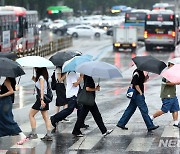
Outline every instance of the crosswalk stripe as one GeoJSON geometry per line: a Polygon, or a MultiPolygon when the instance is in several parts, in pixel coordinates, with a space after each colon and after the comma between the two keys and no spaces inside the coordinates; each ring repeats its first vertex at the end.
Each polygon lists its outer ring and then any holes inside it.
{"type": "Polygon", "coordinates": [[[149,138],[135,137],[131,142],[127,148],[126,151],[137,151],[144,152],[148,152],[151,147],[152,143],[153,142],[155,138],[149,138]]]}
{"type": "Polygon", "coordinates": [[[117,129],[116,127],[110,135],[115,136],[124,135],[128,135],[132,134],[133,129],[123,130],[122,129],[117,127],[117,129]]]}
{"type": "Polygon", "coordinates": [[[6,154],[8,150],[0,150],[0,154],[6,154]]]}
{"type": "Polygon", "coordinates": [[[165,126],[164,130],[161,136],[162,137],[175,137],[179,138],[179,129],[174,127],[175,126],[170,125],[169,126],[165,126]]]}
{"type": "Polygon", "coordinates": [[[99,136],[88,136],[80,138],[79,140],[70,147],[69,146],[69,150],[76,150],[80,149],[85,150],[90,150],[91,149],[101,140],[102,136],[103,135],[99,136]]]}
{"type": "Polygon", "coordinates": [[[22,145],[19,145],[15,144],[9,148],[33,148],[37,146],[41,141],[40,137],[41,138],[45,135],[43,134],[38,134],[38,138],[37,139],[33,139],[26,142],[22,145]]]}

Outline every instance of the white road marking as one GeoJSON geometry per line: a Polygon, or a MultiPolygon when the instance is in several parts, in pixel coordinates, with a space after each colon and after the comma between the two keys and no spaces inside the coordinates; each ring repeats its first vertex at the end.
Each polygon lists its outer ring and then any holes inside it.
{"type": "Polygon", "coordinates": [[[151,147],[152,143],[154,140],[154,138],[149,138],[135,137],[131,142],[127,148],[126,151],[135,151],[148,152],[151,147]]]}
{"type": "Polygon", "coordinates": [[[172,126],[167,126],[165,127],[163,132],[161,136],[162,137],[175,137],[179,138],[179,128],[177,128],[171,125],[172,126]]]}

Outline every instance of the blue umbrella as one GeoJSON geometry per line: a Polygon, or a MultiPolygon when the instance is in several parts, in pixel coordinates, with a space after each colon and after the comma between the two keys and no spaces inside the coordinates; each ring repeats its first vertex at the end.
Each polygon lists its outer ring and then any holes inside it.
{"type": "Polygon", "coordinates": [[[83,55],[81,56],[76,56],[73,58],[69,60],[64,63],[62,69],[62,73],[69,72],[71,72],[75,71],[76,67],[81,64],[85,62],[93,61],[92,60],[93,56],[89,55],[83,55]]]}

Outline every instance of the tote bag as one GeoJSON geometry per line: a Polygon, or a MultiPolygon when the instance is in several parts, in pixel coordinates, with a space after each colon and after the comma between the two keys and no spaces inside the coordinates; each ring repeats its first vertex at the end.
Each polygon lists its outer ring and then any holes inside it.
{"type": "Polygon", "coordinates": [[[95,103],[95,98],[92,92],[89,92],[84,89],[86,88],[84,88],[78,93],[77,98],[77,102],[83,105],[93,106],[95,103]]]}

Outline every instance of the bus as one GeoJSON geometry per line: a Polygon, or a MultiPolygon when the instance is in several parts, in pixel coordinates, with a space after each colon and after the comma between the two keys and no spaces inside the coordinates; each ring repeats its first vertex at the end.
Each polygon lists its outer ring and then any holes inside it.
{"type": "Polygon", "coordinates": [[[162,48],[166,48],[171,51],[174,51],[177,44],[178,44],[179,40],[179,20],[178,18],[172,10],[153,10],[148,14],[146,15],[145,24],[144,39],[145,37],[145,46],[147,51],[153,50],[155,47],[162,48]]]}
{"type": "Polygon", "coordinates": [[[1,37],[0,48],[0,52],[9,52],[17,50],[22,50],[29,49],[35,47],[39,44],[35,43],[38,42],[39,37],[38,34],[37,25],[38,19],[38,15],[37,11],[28,11],[24,8],[23,7],[9,6],[1,6],[0,9],[0,29],[1,37]],[[9,43],[7,43],[7,40],[10,40],[9,43]]]}
{"type": "Polygon", "coordinates": [[[124,26],[127,27],[133,27],[137,29],[137,37],[139,41],[144,41],[144,32],[145,20],[146,14],[150,12],[150,10],[142,9],[138,9],[136,10],[132,10],[132,11],[125,14],[125,21],[124,26]]]}

